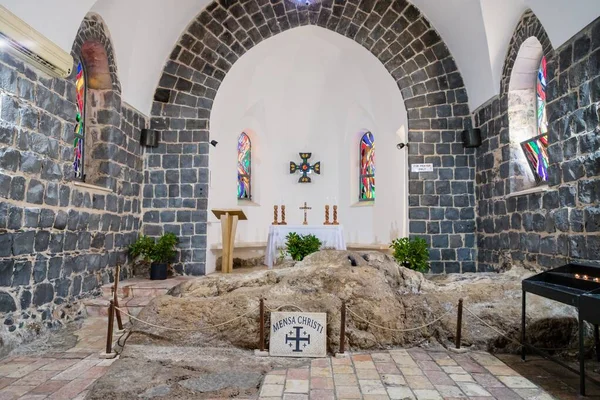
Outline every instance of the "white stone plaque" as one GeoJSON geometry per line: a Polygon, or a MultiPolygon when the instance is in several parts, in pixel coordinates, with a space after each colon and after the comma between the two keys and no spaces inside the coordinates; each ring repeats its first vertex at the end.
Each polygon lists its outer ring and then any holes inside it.
{"type": "Polygon", "coordinates": [[[296,357],[326,357],[327,332],[326,327],[326,313],[283,312],[271,312],[270,343],[269,350],[270,356],[296,357]]]}
{"type": "Polygon", "coordinates": [[[411,168],[412,172],[433,172],[433,164],[431,163],[426,163],[424,164],[411,164],[411,168]]]}

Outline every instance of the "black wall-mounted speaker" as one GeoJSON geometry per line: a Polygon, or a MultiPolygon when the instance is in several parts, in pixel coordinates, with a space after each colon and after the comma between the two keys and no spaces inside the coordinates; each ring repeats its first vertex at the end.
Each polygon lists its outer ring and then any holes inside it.
{"type": "Polygon", "coordinates": [[[462,132],[462,139],[464,147],[471,148],[475,148],[481,146],[481,130],[477,128],[472,129],[467,129],[462,132]]]}
{"type": "Polygon", "coordinates": [[[157,147],[159,144],[159,134],[157,131],[146,129],[142,129],[141,132],[140,140],[140,144],[143,146],[150,147],[157,147]]]}

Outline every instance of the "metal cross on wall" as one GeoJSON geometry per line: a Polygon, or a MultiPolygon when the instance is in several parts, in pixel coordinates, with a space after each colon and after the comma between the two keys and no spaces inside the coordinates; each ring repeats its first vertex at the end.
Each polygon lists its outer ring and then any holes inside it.
{"type": "Polygon", "coordinates": [[[308,159],[311,158],[312,153],[299,153],[302,162],[298,165],[294,162],[290,162],[290,175],[298,171],[301,175],[298,181],[300,183],[311,183],[311,178],[307,175],[314,171],[315,173],[320,174],[321,169],[320,166],[320,162],[316,162],[313,166],[309,163],[308,159]]]}

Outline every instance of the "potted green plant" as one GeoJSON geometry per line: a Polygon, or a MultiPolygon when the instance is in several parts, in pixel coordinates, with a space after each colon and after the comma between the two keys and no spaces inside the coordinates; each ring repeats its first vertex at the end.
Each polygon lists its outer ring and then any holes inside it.
{"type": "Polygon", "coordinates": [[[293,260],[298,261],[302,261],[306,256],[315,252],[319,251],[322,243],[317,237],[311,234],[307,235],[300,235],[294,232],[290,232],[286,238],[286,253],[290,255],[293,260]]]}
{"type": "Polygon", "coordinates": [[[398,238],[393,241],[390,246],[393,250],[393,256],[396,261],[403,266],[410,269],[421,272],[427,272],[429,269],[429,254],[427,242],[423,239],[417,237],[412,239],[406,238],[398,238]]]}
{"type": "Polygon", "coordinates": [[[167,233],[156,239],[142,235],[138,239],[138,240],[129,247],[130,255],[135,258],[140,257],[146,263],[150,264],[150,280],[162,280],[167,279],[169,262],[173,259],[176,254],[176,245],[178,240],[175,234],[171,233],[167,233]]]}

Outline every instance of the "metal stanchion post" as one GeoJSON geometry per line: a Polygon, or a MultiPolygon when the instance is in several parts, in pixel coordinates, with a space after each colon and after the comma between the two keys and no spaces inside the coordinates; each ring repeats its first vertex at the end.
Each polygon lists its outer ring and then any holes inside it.
{"type": "Polygon", "coordinates": [[[107,333],[106,350],[106,354],[111,354],[112,352],[112,341],[113,337],[114,319],[114,304],[113,300],[111,300],[109,305],[108,316],[108,326],[107,333]]]}
{"type": "Polygon", "coordinates": [[[457,349],[460,349],[461,344],[462,326],[463,304],[463,299],[461,298],[458,303],[457,323],[456,340],[455,344],[457,349]]]}
{"type": "Polygon", "coordinates": [[[260,312],[259,341],[259,348],[261,352],[265,352],[265,338],[264,325],[265,321],[264,314],[264,300],[262,297],[260,300],[260,312]]]}
{"type": "Polygon", "coordinates": [[[343,355],[345,351],[345,338],[346,316],[346,302],[344,301],[342,302],[341,315],[340,337],[340,344],[339,355],[343,355]]]}

